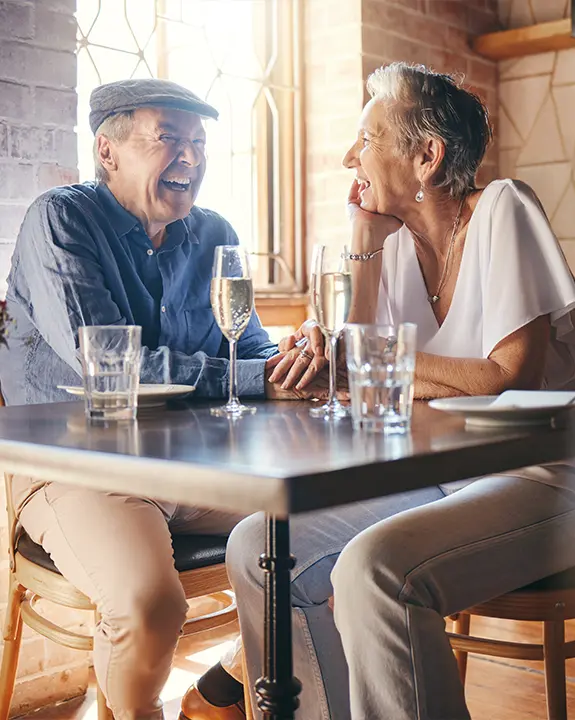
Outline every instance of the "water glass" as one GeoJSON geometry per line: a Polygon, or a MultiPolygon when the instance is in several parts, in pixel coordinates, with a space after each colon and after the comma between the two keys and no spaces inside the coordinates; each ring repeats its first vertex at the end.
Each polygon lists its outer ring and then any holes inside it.
{"type": "Polygon", "coordinates": [[[363,428],[371,432],[382,432],[387,434],[404,433],[410,429],[413,401],[415,358],[416,354],[416,324],[404,323],[396,327],[388,325],[371,325],[349,324],[345,329],[346,354],[351,404],[352,423],[355,430],[363,428]]]}
{"type": "Polygon", "coordinates": [[[82,363],[86,417],[92,421],[99,422],[134,420],[136,416],[140,369],[141,326],[117,326],[82,326],[79,331],[80,353],[82,363]]]}

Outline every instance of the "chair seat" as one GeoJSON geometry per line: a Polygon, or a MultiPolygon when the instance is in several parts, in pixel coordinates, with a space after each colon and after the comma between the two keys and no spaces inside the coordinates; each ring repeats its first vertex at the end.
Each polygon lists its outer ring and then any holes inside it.
{"type": "MultiPolygon", "coordinates": [[[[188,571],[222,563],[225,561],[225,553],[228,536],[216,535],[177,535],[172,538],[174,552],[175,566],[178,572],[188,571]]],[[[47,552],[39,545],[33,542],[25,532],[18,540],[17,552],[31,562],[57,574],[61,574],[47,552]]]]}

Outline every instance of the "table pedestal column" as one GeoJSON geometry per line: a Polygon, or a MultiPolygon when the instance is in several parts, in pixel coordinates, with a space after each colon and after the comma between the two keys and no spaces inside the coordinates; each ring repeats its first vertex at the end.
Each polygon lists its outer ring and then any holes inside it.
{"type": "Polygon", "coordinates": [[[272,515],[266,515],[266,552],[260,556],[259,563],[265,574],[265,608],[264,661],[265,675],[256,681],[257,705],[266,718],[273,720],[293,720],[295,711],[299,705],[298,696],[301,690],[301,683],[293,676],[291,618],[291,599],[290,572],[296,563],[289,550],[289,523],[287,519],[279,519],[272,515]]]}

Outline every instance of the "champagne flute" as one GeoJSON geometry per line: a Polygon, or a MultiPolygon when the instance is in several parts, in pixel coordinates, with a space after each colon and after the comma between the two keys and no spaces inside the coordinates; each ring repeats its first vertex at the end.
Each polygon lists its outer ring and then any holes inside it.
{"type": "Polygon", "coordinates": [[[247,252],[242,247],[222,245],[215,248],[211,288],[211,303],[216,321],[222,333],[229,343],[230,366],[229,371],[229,400],[224,406],[210,409],[212,415],[235,418],[247,414],[256,413],[256,408],[242,405],[237,397],[237,342],[249,323],[253,308],[253,288],[247,252]]]}
{"type": "Polygon", "coordinates": [[[351,274],[347,262],[339,253],[335,254],[325,245],[315,245],[313,249],[310,283],[310,301],[319,326],[330,346],[329,367],[329,398],[326,404],[310,410],[311,416],[330,419],[349,416],[349,408],[341,405],[336,396],[336,379],[337,343],[348,316],[351,299],[351,274]]]}

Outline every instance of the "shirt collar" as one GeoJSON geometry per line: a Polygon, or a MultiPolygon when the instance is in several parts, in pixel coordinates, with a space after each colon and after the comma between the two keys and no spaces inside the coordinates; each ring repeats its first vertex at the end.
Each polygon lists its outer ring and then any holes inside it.
{"type": "Polygon", "coordinates": [[[96,186],[96,191],[106,210],[108,219],[118,236],[121,237],[129,233],[135,226],[140,224],[138,219],[123,207],[114,196],[105,183],[98,183],[96,186]]]}
{"type": "MultiPolygon", "coordinates": [[[[140,221],[121,205],[105,183],[96,183],[96,191],[107,211],[109,221],[119,237],[125,236],[137,226],[141,227],[140,221]]],[[[186,219],[179,219],[171,223],[167,227],[167,231],[170,238],[170,246],[174,247],[187,239],[194,244],[199,243],[198,239],[192,230],[194,223],[192,216],[193,209],[186,219]]]]}

